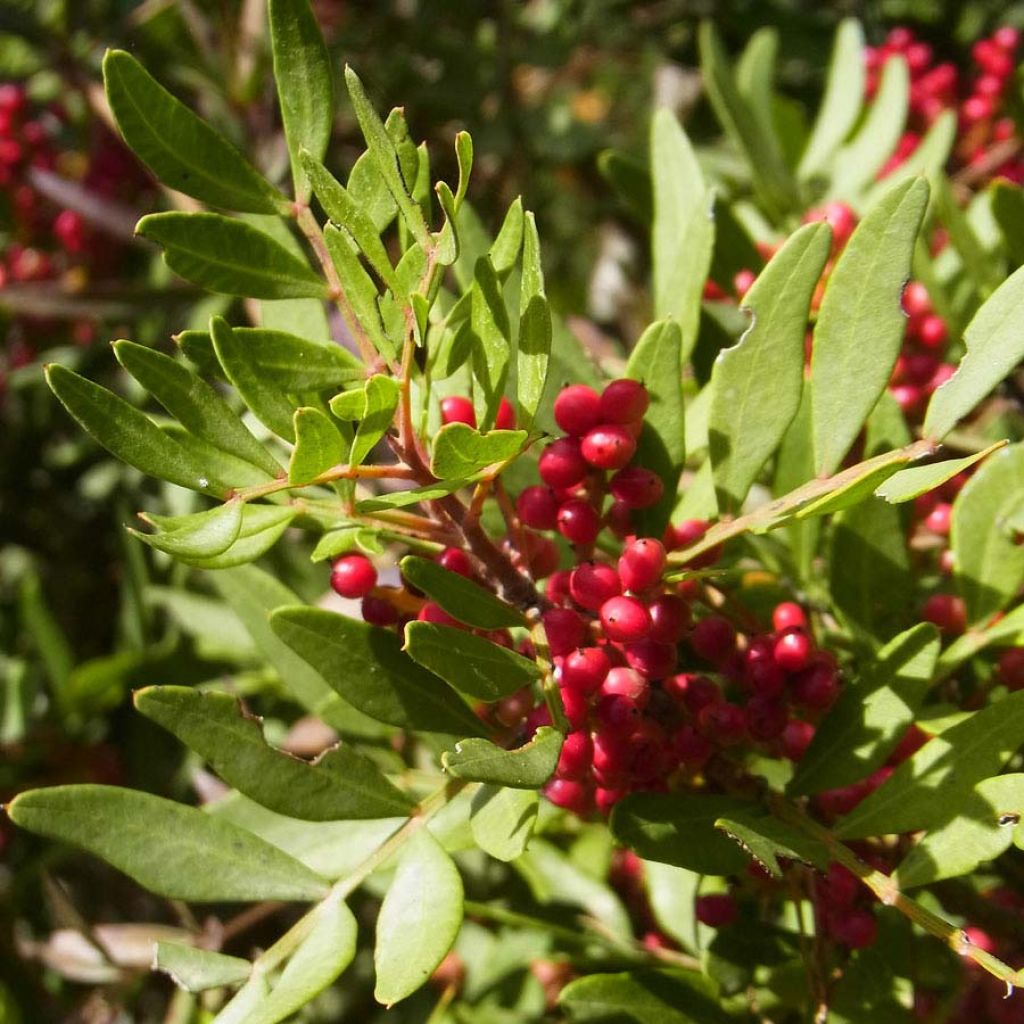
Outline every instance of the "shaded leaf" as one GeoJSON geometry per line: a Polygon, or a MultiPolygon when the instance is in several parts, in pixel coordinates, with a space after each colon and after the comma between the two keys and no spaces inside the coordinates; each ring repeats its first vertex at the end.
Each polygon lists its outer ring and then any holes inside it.
{"type": "Polygon", "coordinates": [[[526,624],[522,613],[473,581],[447,569],[436,562],[417,556],[406,556],[400,563],[402,575],[411,584],[424,592],[445,611],[459,621],[477,628],[491,630],[526,624]]]}
{"type": "Polygon", "coordinates": [[[511,750],[504,749],[485,739],[473,738],[460,740],[452,751],[446,751],[442,756],[442,767],[454,777],[501,786],[526,789],[538,789],[549,780],[557,765],[564,738],[557,730],[547,726],[541,726],[530,741],[522,746],[511,750]]]}
{"type": "Polygon", "coordinates": [[[152,969],[167,974],[179,988],[195,993],[217,988],[236,985],[248,979],[253,966],[250,961],[208,950],[173,942],[162,941],[155,943],[152,969]]]}
{"type": "Polygon", "coordinates": [[[623,1024],[629,1020],[638,1024],[725,1024],[730,1018],[719,1007],[712,983],[697,972],[674,970],[650,970],[607,974],[593,974],[571,981],[559,994],[559,1006],[568,1013],[570,1020],[623,1024]]]}
{"type": "Polygon", "coordinates": [[[513,861],[524,852],[532,835],[539,808],[539,798],[535,791],[484,785],[473,797],[470,823],[474,839],[481,848],[492,857],[505,862],[513,861]]]}
{"type": "Polygon", "coordinates": [[[717,820],[714,825],[729,836],[774,878],[781,878],[783,873],[779,858],[801,861],[823,870],[827,868],[830,858],[828,850],[823,843],[807,835],[794,826],[779,820],[768,813],[759,809],[742,814],[727,815],[717,820]]]}

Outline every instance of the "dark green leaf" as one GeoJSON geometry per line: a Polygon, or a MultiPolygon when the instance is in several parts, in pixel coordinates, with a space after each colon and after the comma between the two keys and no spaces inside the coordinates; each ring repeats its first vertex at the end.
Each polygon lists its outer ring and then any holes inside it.
{"type": "Polygon", "coordinates": [[[648,970],[608,974],[593,974],[571,981],[559,994],[559,1006],[565,1010],[573,1021],[599,1022],[606,1024],[724,1024],[732,1019],[720,1009],[712,983],[697,972],[674,970],[648,970]]]}
{"type": "Polygon", "coordinates": [[[540,678],[541,671],[535,662],[486,638],[452,627],[417,621],[406,624],[404,649],[413,660],[444,680],[460,693],[487,702],[497,701],[540,678]]]}
{"type": "Polygon", "coordinates": [[[6,807],[11,820],[30,831],[83,848],[121,870],[157,896],[194,902],[215,902],[241,900],[315,900],[327,895],[327,882],[295,860],[246,831],[192,808],[127,788],[97,785],[74,785],[23,792],[6,807]]]}
{"type": "Polygon", "coordinates": [[[289,482],[299,484],[313,480],[329,469],[345,461],[347,445],[335,422],[317,408],[305,407],[295,411],[294,418],[295,446],[289,465],[289,482]]]}
{"type": "Polygon", "coordinates": [[[431,469],[435,476],[443,480],[451,480],[469,477],[479,471],[514,458],[522,448],[527,438],[526,430],[492,430],[483,434],[464,423],[452,423],[442,427],[435,437],[431,462],[431,469]]]}
{"type": "Polygon", "coordinates": [[[485,739],[473,738],[462,740],[453,749],[442,754],[442,764],[445,770],[457,778],[522,789],[537,789],[549,780],[557,765],[564,738],[556,729],[542,725],[529,742],[514,750],[506,750],[485,739]]]}
{"type": "Polygon", "coordinates": [[[473,797],[470,823],[474,839],[481,848],[492,857],[505,862],[513,861],[524,852],[532,835],[539,808],[539,798],[536,792],[520,789],[495,787],[485,784],[473,797]]]}
{"type": "Polygon", "coordinates": [[[823,870],[827,868],[830,858],[827,848],[818,840],[808,836],[797,827],[782,821],[759,809],[741,814],[732,813],[716,820],[715,826],[736,841],[742,849],[761,865],[775,878],[781,878],[783,872],[779,862],[779,857],[801,861],[823,870]]]}
{"type": "Polygon", "coordinates": [[[140,712],[174,734],[199,755],[231,786],[268,809],[302,820],[325,821],[387,817],[406,813],[412,802],[393,786],[372,763],[344,744],[330,748],[311,764],[268,746],[257,719],[246,716],[238,702],[228,694],[199,691],[189,687],[161,686],[142,689],[135,694],[135,705],[140,712]]]}
{"type": "Polygon", "coordinates": [[[517,347],[517,381],[519,425],[526,429],[531,427],[543,396],[548,370],[552,338],[551,314],[544,288],[544,281],[540,255],[540,245],[533,213],[528,211],[525,216],[523,247],[523,266],[520,293],[520,317],[517,347]]]}
{"type": "Polygon", "coordinates": [[[604,179],[623,202],[628,210],[642,226],[647,227],[654,221],[651,177],[646,166],[630,154],[619,150],[609,149],[599,154],[597,162],[598,169],[604,179]]]}
{"type": "Polygon", "coordinates": [[[416,556],[406,556],[400,563],[402,575],[412,585],[423,591],[449,614],[461,622],[477,628],[491,630],[526,624],[522,613],[473,581],[447,569],[434,561],[416,556]]]}
{"type": "Polygon", "coordinates": [[[825,224],[808,225],[794,233],[763,270],[741,302],[751,312],[751,324],[736,346],[721,352],[716,360],[712,375],[712,400],[709,422],[709,444],[720,508],[733,511],[739,508],[768,458],[778,447],[798,409],[803,388],[804,342],[810,302],[830,251],[831,231],[825,224]]]}
{"type": "Polygon", "coordinates": [[[265,180],[237,149],[158,84],[135,59],[124,51],[110,50],[103,60],[103,72],[107,98],[119,129],[127,144],[165,185],[215,206],[245,212],[272,214],[285,212],[288,201],[265,180]]]}
{"type": "Polygon", "coordinates": [[[330,57],[308,0],[269,0],[268,11],[274,73],[284,129],[291,159],[296,198],[303,203],[309,199],[310,184],[300,158],[301,151],[306,150],[317,160],[322,159],[330,139],[333,119],[333,95],[330,57]]]}
{"type": "Polygon", "coordinates": [[[835,833],[839,838],[850,839],[883,834],[908,832],[932,827],[946,820],[951,805],[965,798],[977,783],[996,774],[1024,742],[1024,692],[1016,692],[972,714],[964,721],[945,730],[901,764],[886,782],[837,823],[835,833]]]}
{"type": "Polygon", "coordinates": [[[248,979],[253,966],[250,961],[204,949],[172,942],[159,941],[155,944],[152,970],[167,974],[179,988],[196,993],[216,988],[236,985],[248,979]]]}
{"type": "Polygon", "coordinates": [[[327,298],[327,289],[322,280],[308,265],[268,235],[244,222],[213,213],[167,212],[147,215],[137,224],[138,233],[164,247],[167,265],[182,277],[211,291],[246,297],[273,299],[302,298],[327,298]]]}
{"type": "Polygon", "coordinates": [[[242,526],[243,502],[233,500],[212,509],[179,518],[173,530],[162,530],[153,534],[145,534],[132,530],[133,534],[150,546],[174,556],[188,559],[209,558],[222,553],[238,538],[242,526]]]}
{"type": "Polygon", "coordinates": [[[215,496],[221,496],[227,486],[212,478],[210,471],[196,453],[168,436],[142,413],[114,394],[59,365],[49,364],[45,371],[48,384],[61,403],[86,432],[116,457],[148,475],[215,496]]]}
{"type": "Polygon", "coordinates": [[[454,864],[428,830],[421,828],[406,845],[378,916],[374,957],[376,972],[375,999],[387,1007],[411,995],[424,984],[451,948],[462,923],[464,899],[462,881],[454,864]]]}
{"type": "Polygon", "coordinates": [[[1005,180],[996,180],[991,189],[991,211],[1001,232],[1013,267],[1018,267],[1024,264],[1024,189],[1005,180]]]}
{"type": "Polygon", "coordinates": [[[348,702],[373,719],[393,725],[445,733],[480,734],[480,724],[467,705],[433,674],[421,668],[401,650],[398,638],[393,632],[320,609],[297,607],[276,610],[270,619],[275,634],[318,671],[348,702]]]}
{"type": "Polygon", "coordinates": [[[800,762],[788,791],[802,795],[849,785],[862,779],[881,766],[911,725],[931,683],[940,647],[938,632],[930,623],[918,623],[886,644],[859,680],[844,687],[838,700],[818,727],[811,745],[800,762]]]}
{"type": "Polygon", "coordinates": [[[823,298],[814,335],[811,372],[814,445],[817,470],[824,475],[838,468],[880,395],[884,391],[902,343],[906,319],[901,306],[902,289],[910,274],[914,244],[928,200],[928,185],[923,179],[913,179],[885,194],[865,215],[835,265],[823,298]]]}

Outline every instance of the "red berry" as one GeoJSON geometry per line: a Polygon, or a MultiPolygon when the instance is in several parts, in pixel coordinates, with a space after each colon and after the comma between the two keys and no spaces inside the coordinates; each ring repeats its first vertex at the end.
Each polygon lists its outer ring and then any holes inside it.
{"type": "Polygon", "coordinates": [[[867,910],[852,910],[838,916],[832,923],[831,931],[836,940],[842,944],[852,949],[861,949],[873,944],[877,938],[877,923],[873,914],[867,910]]]}
{"type": "Polygon", "coordinates": [[[830,908],[849,908],[856,902],[861,892],[861,884],[856,875],[837,862],[830,862],[824,884],[828,902],[830,908]]]}
{"type": "Polygon", "coordinates": [[[836,201],[828,203],[819,208],[809,211],[804,218],[805,224],[824,220],[831,226],[833,234],[833,250],[837,251],[845,246],[852,234],[857,224],[857,217],[851,207],[844,203],[836,201]]]}
{"type": "Polygon", "coordinates": [[[677,700],[681,701],[690,714],[696,715],[705,707],[718,702],[722,699],[721,691],[715,682],[704,676],[697,676],[690,673],[680,673],[665,680],[661,686],[677,700]]]}
{"type": "Polygon", "coordinates": [[[398,611],[388,600],[368,595],[362,599],[361,610],[363,620],[369,624],[382,627],[386,627],[396,624],[398,620],[398,611]]]}
{"type": "Polygon", "coordinates": [[[632,508],[624,502],[615,499],[610,506],[605,516],[607,525],[615,536],[622,539],[628,536],[633,531],[632,520],[632,508]]]}
{"type": "Polygon", "coordinates": [[[636,592],[644,591],[659,583],[666,564],[666,553],[662,543],[652,538],[642,538],[626,544],[618,563],[618,572],[625,589],[636,592]]]}
{"type": "Polygon", "coordinates": [[[926,601],[922,611],[922,618],[936,625],[940,631],[948,635],[958,635],[964,632],[967,624],[966,607],[963,601],[958,597],[946,594],[935,594],[926,601]]]}
{"type": "Polygon", "coordinates": [[[788,672],[799,672],[807,667],[814,647],[810,639],[805,633],[798,631],[789,631],[781,635],[775,642],[773,652],[774,659],[779,666],[788,672]]]}
{"type": "Polygon", "coordinates": [[[804,629],[807,625],[806,615],[800,605],[793,602],[782,602],[773,609],[772,621],[774,629],[779,633],[789,629],[804,629]]]}
{"type": "Polygon", "coordinates": [[[666,644],[676,644],[682,639],[690,622],[690,606],[680,597],[673,594],[664,594],[655,598],[648,606],[652,624],[649,638],[666,644]]]}
{"type": "Polygon", "coordinates": [[[816,665],[796,675],[792,687],[792,696],[795,703],[806,708],[821,710],[829,707],[838,695],[839,682],[834,669],[826,665],[816,665]]]}
{"type": "Polygon", "coordinates": [[[581,436],[597,425],[600,420],[600,396],[587,385],[577,384],[564,388],[555,399],[554,408],[554,417],[559,427],[569,435],[581,436]]]}
{"type": "Polygon", "coordinates": [[[450,396],[441,400],[441,413],[442,423],[446,425],[452,423],[462,423],[475,428],[477,424],[475,412],[472,401],[464,396],[450,396]]]}
{"type": "Polygon", "coordinates": [[[920,281],[911,281],[905,286],[902,296],[902,306],[907,315],[912,318],[922,317],[932,313],[933,307],[926,288],[920,281]]]}
{"type": "Polygon", "coordinates": [[[634,455],[636,447],[636,441],[632,435],[624,426],[616,424],[608,424],[593,428],[584,436],[580,446],[581,453],[586,462],[599,469],[614,470],[624,467],[634,455]]]}
{"type": "Polygon", "coordinates": [[[782,735],[789,720],[786,708],[781,702],[754,695],[747,703],[745,710],[748,731],[755,740],[765,741],[775,739],[782,735]]]}
{"type": "Polygon", "coordinates": [[[553,656],[564,656],[582,645],[586,632],[586,626],[579,614],[568,608],[553,608],[544,613],[542,619],[550,651],[553,656]]]}
{"type": "Polygon", "coordinates": [[[942,536],[948,536],[951,525],[952,505],[947,502],[939,502],[924,520],[924,526],[932,532],[942,536]]]}
{"type": "Polygon", "coordinates": [[[738,916],[738,908],[735,901],[731,895],[723,893],[698,896],[695,902],[695,913],[698,920],[707,927],[718,928],[727,927],[735,922],[738,916]]]}
{"type": "Polygon", "coordinates": [[[555,528],[559,503],[554,491],[549,487],[536,485],[525,488],[520,494],[516,503],[517,514],[525,525],[538,530],[550,530],[555,528]]]}
{"type": "Polygon", "coordinates": [[[733,282],[733,288],[737,298],[742,299],[753,285],[756,279],[756,275],[754,271],[748,268],[743,268],[734,275],[733,282]]]}
{"type": "Polygon", "coordinates": [[[589,791],[582,783],[566,779],[555,779],[547,784],[544,790],[545,795],[549,801],[557,806],[581,816],[585,816],[589,812],[591,803],[591,796],[589,791]]]}
{"type": "Polygon", "coordinates": [[[948,339],[948,331],[944,320],[936,314],[930,314],[922,318],[917,330],[917,340],[923,346],[930,349],[938,349],[944,347],[948,339]]]}
{"type": "Polygon", "coordinates": [[[784,756],[792,761],[798,761],[802,758],[814,737],[815,729],[812,724],[798,719],[792,719],[787,724],[782,735],[781,749],[784,756]]]}
{"type": "Polygon", "coordinates": [[[80,213],[72,210],[63,210],[55,219],[53,223],[53,233],[67,252],[74,254],[81,253],[85,249],[86,235],[85,223],[80,213]]]}
{"type": "Polygon", "coordinates": [[[461,628],[460,623],[451,616],[435,603],[431,602],[426,602],[421,608],[417,616],[418,621],[461,628]]]}
{"type": "Polygon", "coordinates": [[[641,674],[632,668],[624,667],[613,667],[608,672],[600,687],[599,692],[602,697],[620,697],[626,699],[639,708],[645,707],[650,697],[650,684],[641,674]]]}
{"type": "Polygon", "coordinates": [[[333,563],[330,582],[332,589],[342,597],[353,599],[364,597],[372,591],[377,582],[377,572],[371,562],[363,555],[355,554],[340,557],[333,563]]]}
{"type": "Polygon", "coordinates": [[[736,631],[728,620],[720,616],[709,616],[696,624],[691,632],[690,641],[693,650],[701,657],[716,664],[722,662],[734,652],[736,641],[736,631]]]}
{"type": "Polygon", "coordinates": [[[1024,689],[1024,648],[1019,647],[1010,649],[1003,653],[999,660],[997,669],[1000,681],[1011,690],[1017,690],[1024,689]]]}
{"type": "Polygon", "coordinates": [[[649,679],[665,678],[675,670],[677,659],[677,651],[674,645],[659,642],[649,637],[626,645],[625,652],[629,666],[649,679]]]}
{"type": "Polygon", "coordinates": [[[610,490],[615,499],[631,509],[642,509],[651,507],[659,502],[664,492],[664,485],[660,477],[650,470],[637,466],[629,466],[617,472],[610,481],[610,490]]]}
{"type": "Polygon", "coordinates": [[[627,795],[627,790],[620,788],[608,788],[599,786],[595,788],[594,794],[595,804],[599,813],[605,816],[610,815],[616,804],[627,795]]]}
{"type": "Polygon", "coordinates": [[[507,398],[504,397],[500,400],[495,419],[495,429],[504,430],[514,430],[516,426],[516,419],[514,410],[511,404],[507,398]]]}
{"type": "Polygon", "coordinates": [[[620,594],[622,589],[619,575],[614,568],[606,563],[591,561],[580,564],[572,571],[569,582],[569,590],[574,601],[582,607],[591,611],[599,611],[605,601],[620,594]]]}
{"type": "Polygon", "coordinates": [[[609,424],[624,424],[637,422],[642,419],[650,404],[650,399],[646,388],[642,383],[626,378],[610,382],[605,388],[600,397],[599,403],[600,421],[609,424]]]}
{"type": "Polygon", "coordinates": [[[592,747],[592,764],[595,773],[603,784],[623,782],[628,773],[630,760],[627,743],[624,735],[600,731],[593,734],[592,747]]]}
{"type": "Polygon", "coordinates": [[[698,726],[701,732],[713,740],[724,745],[732,745],[741,741],[746,733],[746,716],[742,708],[723,701],[707,705],[698,714],[698,726]]]}
{"type": "Polygon", "coordinates": [[[701,767],[709,758],[713,752],[714,748],[711,742],[691,725],[685,724],[677,732],[673,741],[673,753],[680,762],[690,768],[701,767]]]}
{"type": "Polygon", "coordinates": [[[524,550],[522,554],[531,574],[534,579],[542,579],[550,575],[557,570],[560,564],[560,554],[558,548],[551,539],[531,532],[524,532],[524,550]]]}
{"type": "Polygon", "coordinates": [[[509,728],[519,725],[535,707],[535,696],[529,687],[525,687],[499,701],[495,707],[495,716],[499,722],[509,728]]]}
{"type": "Polygon", "coordinates": [[[580,780],[584,779],[590,771],[593,759],[593,746],[590,735],[583,730],[570,733],[565,737],[556,769],[557,778],[580,780]]]}
{"type": "Polygon", "coordinates": [[[569,587],[570,581],[570,572],[566,570],[560,570],[550,575],[546,583],[545,592],[548,599],[554,604],[563,604],[569,599],[570,593],[569,587]]]}
{"type": "Polygon", "coordinates": [[[587,472],[587,463],[581,451],[580,443],[576,439],[562,438],[550,443],[541,455],[539,461],[539,472],[543,481],[551,487],[558,489],[566,489],[574,487],[583,480],[587,472]]]}
{"type": "Polygon", "coordinates": [[[578,545],[590,545],[595,541],[600,531],[600,517],[593,505],[582,499],[570,499],[560,506],[557,513],[557,529],[570,543],[578,545]]]}
{"type": "Polygon", "coordinates": [[[563,686],[560,691],[563,708],[567,719],[571,727],[576,730],[583,729],[587,724],[590,710],[587,696],[578,691],[569,689],[563,686]]]}
{"type": "MultiPolygon", "coordinates": [[[[700,540],[711,526],[706,520],[696,519],[682,521],[673,527],[672,548],[677,550],[686,548],[700,540]]],[[[722,554],[722,545],[717,545],[695,558],[689,560],[688,564],[693,568],[705,568],[715,563],[722,554]]]]}
{"type": "Polygon", "coordinates": [[[582,647],[566,655],[560,670],[560,682],[564,688],[574,690],[584,694],[590,694],[598,690],[610,670],[610,663],[603,649],[598,647],[582,647]]]}
{"type": "Polygon", "coordinates": [[[643,638],[649,631],[652,625],[650,615],[645,605],[636,598],[625,596],[617,596],[609,599],[600,607],[600,619],[606,637],[610,640],[618,642],[632,642],[643,638]]]}
{"type": "Polygon", "coordinates": [[[448,547],[437,557],[437,562],[444,568],[466,578],[472,578],[474,574],[472,564],[464,551],[458,548],[448,547]]]}

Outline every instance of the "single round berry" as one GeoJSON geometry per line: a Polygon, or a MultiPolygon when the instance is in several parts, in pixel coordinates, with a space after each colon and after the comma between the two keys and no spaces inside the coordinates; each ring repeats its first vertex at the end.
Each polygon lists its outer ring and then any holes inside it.
{"type": "Polygon", "coordinates": [[[495,420],[495,429],[504,430],[514,430],[516,426],[516,419],[513,407],[507,398],[503,397],[500,401],[495,420]]]}
{"type": "Polygon", "coordinates": [[[784,728],[781,739],[781,749],[784,756],[793,761],[799,761],[804,755],[814,737],[815,729],[811,723],[798,719],[791,719],[784,728]]]}
{"type": "Polygon", "coordinates": [[[447,547],[437,558],[437,562],[444,568],[466,578],[472,578],[474,574],[472,564],[466,553],[459,548],[447,547]]]}
{"type": "Polygon", "coordinates": [[[615,500],[609,507],[605,515],[606,524],[613,534],[620,539],[624,539],[633,532],[632,515],[632,508],[622,501],[615,500]]]}
{"type": "Polygon", "coordinates": [[[646,387],[640,382],[625,378],[610,382],[601,394],[599,403],[600,421],[609,424],[624,424],[636,422],[642,419],[650,404],[650,398],[646,387]]]}
{"type": "MultiPolygon", "coordinates": [[[[689,519],[674,525],[671,547],[676,550],[687,548],[701,539],[711,526],[706,520],[698,519],[689,519]]],[[[719,560],[722,553],[722,545],[718,545],[689,560],[687,565],[697,569],[709,567],[719,560]]]]}
{"type": "Polygon", "coordinates": [[[645,707],[650,697],[650,684],[640,673],[630,667],[613,667],[608,672],[600,687],[599,692],[602,697],[620,697],[629,701],[639,708],[645,707]]]}
{"type": "Polygon", "coordinates": [[[778,632],[783,632],[790,629],[804,629],[808,625],[805,613],[801,606],[793,602],[782,602],[773,609],[772,622],[774,629],[778,632]]]}
{"type": "Polygon", "coordinates": [[[584,694],[591,694],[598,690],[611,668],[609,660],[603,649],[598,647],[582,647],[566,655],[560,670],[560,682],[564,688],[574,690],[584,694]]]}
{"type": "Polygon", "coordinates": [[[816,665],[798,674],[793,680],[792,689],[792,698],[797,705],[815,710],[823,710],[831,706],[839,693],[839,682],[835,670],[827,665],[816,665]]]}
{"type": "Polygon", "coordinates": [[[661,499],[664,492],[664,485],[660,477],[649,469],[637,466],[629,466],[615,473],[610,482],[610,490],[614,498],[630,509],[645,509],[657,504],[661,499]]]}
{"type": "Polygon", "coordinates": [[[1019,647],[1007,650],[1000,657],[997,670],[1000,681],[1011,690],[1017,690],[1024,689],[1024,648],[1019,647]]]}
{"type": "Polygon", "coordinates": [[[675,670],[677,661],[677,650],[675,645],[659,642],[648,636],[643,639],[626,645],[625,652],[628,665],[647,678],[658,679],[668,676],[675,670]]]}
{"type": "Polygon", "coordinates": [[[563,709],[566,717],[572,729],[579,730],[586,727],[589,717],[590,710],[588,697],[581,692],[563,687],[560,690],[563,709]]]}
{"type": "Polygon", "coordinates": [[[626,590],[640,592],[648,589],[659,583],[666,564],[666,552],[660,541],[652,538],[643,538],[627,543],[618,562],[618,573],[626,590]]]}
{"type": "Polygon", "coordinates": [[[477,424],[475,411],[471,400],[463,396],[449,396],[441,400],[441,416],[443,424],[462,423],[474,428],[477,424]]]}
{"type": "Polygon", "coordinates": [[[655,598],[648,606],[652,624],[649,638],[665,644],[676,644],[681,641],[690,623],[690,608],[687,602],[676,594],[663,594],[655,598]]]}
{"type": "Polygon", "coordinates": [[[590,430],[582,439],[580,450],[585,461],[596,468],[608,470],[621,469],[630,461],[636,451],[636,440],[624,426],[616,424],[604,424],[590,430]]]}
{"type": "Polygon", "coordinates": [[[525,525],[537,530],[550,530],[555,528],[559,506],[559,502],[553,490],[549,487],[536,485],[525,488],[520,494],[516,503],[516,510],[520,519],[525,525]]]}
{"type": "Polygon", "coordinates": [[[392,603],[384,599],[371,595],[367,595],[362,599],[361,612],[363,620],[368,624],[383,627],[391,626],[397,623],[399,618],[398,611],[392,603]]]}
{"type": "Polygon", "coordinates": [[[736,630],[728,620],[720,616],[712,615],[698,622],[691,631],[690,642],[694,652],[703,658],[716,664],[723,662],[735,651],[736,641],[736,630]]]}
{"type": "Polygon", "coordinates": [[[417,616],[418,621],[431,623],[435,624],[461,628],[460,623],[451,616],[438,605],[433,602],[426,602],[421,608],[417,616]]]}
{"type": "Polygon", "coordinates": [[[353,554],[340,557],[333,563],[330,581],[332,589],[341,596],[350,599],[363,598],[371,592],[377,583],[377,572],[373,565],[364,555],[353,554]]]}
{"type": "Polygon", "coordinates": [[[527,531],[524,535],[524,549],[522,554],[529,570],[534,579],[542,579],[554,573],[559,567],[561,559],[557,545],[550,538],[527,531]]]}
{"type": "Polygon", "coordinates": [[[553,412],[557,424],[567,434],[581,437],[600,422],[600,396],[587,385],[577,384],[568,386],[561,391],[555,400],[553,412]]]}
{"type": "Polygon", "coordinates": [[[591,803],[591,794],[587,787],[577,781],[566,779],[555,779],[547,784],[543,792],[548,800],[555,805],[583,817],[589,812],[591,803]]]}
{"type": "Polygon", "coordinates": [[[568,489],[576,486],[585,478],[588,469],[587,462],[582,453],[580,444],[576,439],[562,438],[550,443],[540,456],[538,469],[542,480],[551,487],[558,489],[568,489]]]}
{"type": "Polygon", "coordinates": [[[964,632],[967,624],[966,607],[962,599],[953,595],[943,594],[936,594],[927,599],[922,609],[922,618],[936,625],[942,633],[949,635],[958,635],[964,632]]]}
{"type": "Polygon", "coordinates": [[[583,780],[589,773],[593,759],[593,744],[589,733],[581,730],[569,733],[564,739],[555,773],[558,778],[564,779],[583,780]]]}
{"type": "Polygon", "coordinates": [[[598,812],[605,816],[610,815],[616,804],[624,798],[629,792],[623,788],[610,788],[598,786],[594,791],[594,800],[598,812]]]}
{"type": "Polygon", "coordinates": [[[619,575],[614,568],[606,563],[590,561],[581,564],[572,571],[569,582],[569,590],[573,600],[582,607],[590,611],[599,611],[602,605],[611,598],[620,594],[622,588],[619,575]]]}
{"type": "Polygon", "coordinates": [[[570,499],[559,506],[556,519],[558,531],[572,544],[581,545],[592,545],[600,531],[600,517],[593,505],[582,499],[570,499]]]}
{"type": "Polygon", "coordinates": [[[553,656],[564,656],[582,645],[586,632],[586,627],[582,618],[573,609],[553,608],[543,613],[542,620],[550,651],[553,656]]]}
{"type": "Polygon", "coordinates": [[[773,656],[776,663],[787,672],[798,672],[808,667],[813,650],[813,645],[809,637],[803,631],[791,630],[782,634],[775,642],[773,650],[773,656]]]}
{"type": "Polygon", "coordinates": [[[733,288],[737,298],[743,299],[754,283],[756,279],[756,275],[754,271],[748,268],[744,268],[737,272],[733,278],[733,288]]]}
{"type": "Polygon", "coordinates": [[[861,893],[861,884],[856,876],[846,868],[837,862],[831,862],[828,867],[824,883],[825,895],[830,908],[849,908],[856,902],[861,893]]]}
{"type": "Polygon", "coordinates": [[[536,702],[532,691],[528,686],[523,688],[504,698],[495,705],[495,716],[501,724],[509,728],[519,725],[533,709],[536,702]]]}
{"type": "Polygon", "coordinates": [[[545,593],[549,601],[553,604],[562,604],[568,601],[570,594],[570,581],[571,573],[567,570],[560,570],[550,574],[545,587],[545,593]]]}
{"type": "Polygon", "coordinates": [[[599,611],[602,628],[607,639],[617,642],[634,642],[646,636],[652,625],[650,615],[645,605],[636,598],[625,596],[617,596],[611,598],[602,605],[599,611]]]}
{"type": "Polygon", "coordinates": [[[706,926],[716,929],[726,927],[734,923],[738,916],[738,908],[735,901],[731,895],[723,893],[698,896],[695,902],[695,915],[700,922],[706,926]]]}
{"type": "Polygon", "coordinates": [[[917,330],[917,338],[920,344],[929,349],[938,349],[944,347],[948,339],[948,331],[945,321],[937,315],[929,314],[922,318],[917,330]]]}
{"type": "Polygon", "coordinates": [[[952,507],[949,502],[939,502],[924,520],[924,526],[930,531],[941,536],[948,536],[951,527],[952,507]]]}

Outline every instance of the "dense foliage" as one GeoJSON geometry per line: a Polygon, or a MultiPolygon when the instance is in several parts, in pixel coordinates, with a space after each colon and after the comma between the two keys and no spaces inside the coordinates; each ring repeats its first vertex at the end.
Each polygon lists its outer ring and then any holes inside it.
{"type": "Polygon", "coordinates": [[[268,0],[265,13],[278,108],[245,102],[263,91],[261,50],[239,36],[234,103],[268,133],[249,156],[227,103],[196,114],[125,49],[106,52],[102,101],[86,82],[62,104],[13,83],[0,88],[0,185],[6,198],[6,474],[65,485],[51,521],[5,508],[14,536],[2,711],[5,884],[14,894],[16,952],[31,968],[0,990],[2,1020],[57,1019],[68,982],[93,986],[80,1019],[248,1022],[359,1020],[1024,1021],[1017,971],[1022,967],[1024,745],[1024,433],[1016,369],[1024,356],[1024,207],[1018,33],[1004,25],[978,41],[960,69],[903,27],[868,48],[859,22],[839,23],[822,96],[809,110],[776,89],[780,33],[761,28],[732,62],[712,21],[695,33],[704,100],[685,122],[665,103],[650,118],[647,150],[605,148],[599,171],[650,258],[598,261],[591,322],[566,317],[553,281],[578,255],[542,260],[543,223],[515,196],[474,199],[475,142],[465,130],[420,144],[403,107],[382,116],[353,69],[338,70],[324,37],[338,27],[305,0],[268,0]],[[123,579],[75,581],[77,637],[66,637],[41,588],[38,565],[84,543],[130,500],[141,521],[96,546],[123,579]],[[339,105],[363,142],[331,148],[339,105]],[[121,329],[107,359],[97,322],[121,329]]]}

